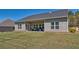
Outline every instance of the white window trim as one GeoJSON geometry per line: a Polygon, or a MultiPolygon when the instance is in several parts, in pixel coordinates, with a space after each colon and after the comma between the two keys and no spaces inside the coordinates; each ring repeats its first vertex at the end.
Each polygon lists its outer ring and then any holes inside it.
{"type": "Polygon", "coordinates": [[[56,29],[56,26],[59,26],[60,28],[60,25],[56,25],[56,22],[60,23],[58,22],[60,21],[53,21],[54,23],[54,25],[52,25],[52,21],[51,24],[51,29],[56,29]],[[52,28],[52,26],[54,26],[54,28],[52,28]]]}
{"type": "MultiPolygon", "coordinates": [[[[57,21],[55,21],[55,29],[57,29],[56,26],[60,27],[58,26],[60,25],[56,25],[56,22],[60,23],[57,21]]],[[[59,28],[58,27],[58,29],[59,29],[59,28]]]]}
{"type": "Polygon", "coordinates": [[[18,24],[18,29],[22,29],[22,24],[18,24]]]}

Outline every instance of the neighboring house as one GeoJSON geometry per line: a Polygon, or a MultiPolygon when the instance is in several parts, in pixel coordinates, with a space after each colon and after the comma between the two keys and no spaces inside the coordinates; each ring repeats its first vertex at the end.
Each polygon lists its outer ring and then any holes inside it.
{"type": "Polygon", "coordinates": [[[10,31],[14,31],[14,28],[15,22],[9,19],[8,19],[4,20],[4,21],[0,23],[0,32],[5,32],[10,31]]]}
{"type": "Polygon", "coordinates": [[[29,16],[21,19],[15,22],[15,31],[45,31],[49,32],[47,31],[58,32],[68,32],[68,10],[67,9],[63,9],[63,10],[54,11],[54,12],[43,13],[29,16]]]}

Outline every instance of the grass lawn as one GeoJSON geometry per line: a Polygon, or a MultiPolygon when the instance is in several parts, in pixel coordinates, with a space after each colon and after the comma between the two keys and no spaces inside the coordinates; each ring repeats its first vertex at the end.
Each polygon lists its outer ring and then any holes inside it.
{"type": "Polygon", "coordinates": [[[0,32],[0,48],[3,48],[1,49],[6,48],[18,48],[16,49],[21,48],[31,48],[29,49],[34,48],[79,48],[79,33],[60,33],[46,32],[0,32]]]}

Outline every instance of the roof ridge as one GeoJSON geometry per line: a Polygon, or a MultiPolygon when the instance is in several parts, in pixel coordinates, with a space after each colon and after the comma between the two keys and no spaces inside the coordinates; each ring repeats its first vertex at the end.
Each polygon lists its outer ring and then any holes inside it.
{"type": "Polygon", "coordinates": [[[54,17],[58,16],[56,17],[60,16],[67,16],[67,10],[69,9],[60,9],[56,10],[51,13],[47,12],[45,13],[41,13],[28,16],[21,19],[16,22],[20,21],[18,22],[24,21],[30,19],[30,20],[32,19],[36,19],[39,18],[37,19],[41,18],[45,18],[48,17],[46,18],[50,17],[54,17]],[[62,15],[62,14],[63,14],[64,15],[62,15]]]}

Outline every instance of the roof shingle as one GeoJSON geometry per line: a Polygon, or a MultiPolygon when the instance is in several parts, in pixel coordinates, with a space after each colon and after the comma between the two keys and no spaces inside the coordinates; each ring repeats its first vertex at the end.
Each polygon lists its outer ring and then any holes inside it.
{"type": "Polygon", "coordinates": [[[63,9],[61,10],[57,10],[59,11],[45,13],[33,15],[26,17],[23,18],[17,21],[18,22],[23,22],[27,21],[40,20],[47,19],[54,18],[67,17],[68,15],[68,10],[67,9],[63,9]]]}
{"type": "Polygon", "coordinates": [[[0,27],[5,26],[10,26],[14,27],[15,24],[14,21],[11,20],[11,19],[8,19],[4,20],[4,21],[0,23],[0,27]]]}

